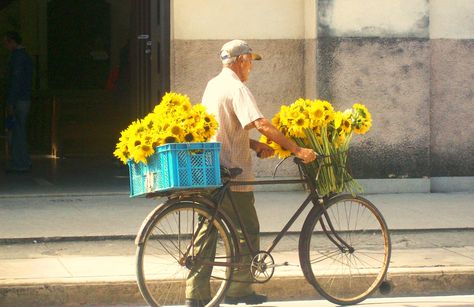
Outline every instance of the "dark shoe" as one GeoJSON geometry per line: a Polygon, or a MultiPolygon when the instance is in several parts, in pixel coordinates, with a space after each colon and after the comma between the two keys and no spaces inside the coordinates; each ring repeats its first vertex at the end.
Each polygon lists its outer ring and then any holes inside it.
{"type": "Polygon", "coordinates": [[[203,307],[207,305],[210,301],[211,300],[206,300],[190,299],[186,299],[186,307],[203,307]]]}
{"type": "Polygon", "coordinates": [[[250,305],[254,305],[261,304],[267,301],[267,297],[268,296],[255,293],[249,295],[240,297],[234,297],[226,296],[224,300],[225,305],[226,304],[235,304],[244,303],[250,305]]]}

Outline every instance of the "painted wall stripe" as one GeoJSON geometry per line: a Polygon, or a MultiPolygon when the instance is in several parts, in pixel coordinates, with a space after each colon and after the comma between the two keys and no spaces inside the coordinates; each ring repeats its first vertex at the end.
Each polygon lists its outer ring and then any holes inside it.
{"type": "Polygon", "coordinates": [[[255,39],[300,39],[305,37],[305,17],[304,8],[306,0],[241,0],[237,1],[227,0],[173,0],[173,38],[190,40],[203,39],[228,39],[232,38],[255,39]]]}
{"type": "Polygon", "coordinates": [[[349,37],[414,37],[421,38],[428,37],[429,33],[429,7],[428,0],[318,0],[318,36],[349,37]]]}
{"type": "Polygon", "coordinates": [[[474,39],[474,0],[430,0],[430,37],[435,39],[439,38],[454,39],[474,39]]]}

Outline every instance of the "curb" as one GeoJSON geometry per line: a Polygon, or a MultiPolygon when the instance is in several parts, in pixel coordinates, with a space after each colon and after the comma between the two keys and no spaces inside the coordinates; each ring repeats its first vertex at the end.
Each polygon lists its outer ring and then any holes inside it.
{"type": "MultiPolygon", "coordinates": [[[[97,305],[123,306],[130,304],[137,304],[146,305],[139,291],[135,281],[109,281],[99,282],[55,282],[43,284],[23,284],[19,283],[11,284],[0,284],[0,306],[49,306],[86,305],[90,306],[97,305]]],[[[440,270],[413,268],[389,274],[388,279],[391,285],[391,290],[386,297],[408,296],[453,295],[472,294],[474,290],[474,269],[460,269],[440,270]]],[[[257,292],[266,293],[271,300],[278,301],[323,299],[306,281],[303,276],[299,277],[275,277],[268,283],[255,286],[257,292]]],[[[378,291],[371,297],[379,297],[384,296],[378,291]]]]}
{"type": "Polygon", "coordinates": [[[29,193],[21,194],[0,194],[0,199],[12,199],[19,198],[23,199],[32,198],[50,198],[73,197],[90,197],[121,196],[130,196],[129,192],[72,192],[53,192],[49,193],[40,193],[34,194],[36,193],[28,194],[29,193]]]}
{"type": "MultiPolygon", "coordinates": [[[[17,237],[0,237],[0,245],[11,244],[49,243],[76,242],[99,241],[129,240],[134,241],[138,233],[134,233],[132,234],[104,234],[90,235],[68,236],[61,236],[17,237]]],[[[415,233],[425,233],[448,232],[465,232],[474,231],[474,227],[452,227],[448,228],[423,228],[401,229],[390,229],[390,236],[397,235],[415,233]]],[[[273,239],[279,232],[270,231],[268,232],[260,232],[261,237],[269,236],[273,239]]],[[[288,231],[287,234],[299,234],[299,231],[288,231]]]]}

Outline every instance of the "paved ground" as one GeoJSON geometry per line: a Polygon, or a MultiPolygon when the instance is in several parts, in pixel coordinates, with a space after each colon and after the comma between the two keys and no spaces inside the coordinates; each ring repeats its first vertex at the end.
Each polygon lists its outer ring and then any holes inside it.
{"type": "MultiPolygon", "coordinates": [[[[128,181],[126,169],[107,159],[65,159],[59,160],[37,159],[31,174],[0,174],[0,306],[26,306],[69,305],[73,303],[118,305],[143,302],[135,284],[134,238],[144,218],[161,200],[128,197],[128,181]]],[[[373,194],[367,196],[382,212],[391,230],[393,249],[389,275],[394,284],[392,295],[451,294],[474,293],[474,192],[465,193],[373,194]]],[[[278,268],[272,281],[260,289],[276,299],[281,299],[281,286],[288,288],[283,299],[294,298],[306,299],[318,297],[302,278],[296,251],[298,235],[290,235],[275,251],[275,262],[289,261],[289,266],[278,268]]],[[[263,247],[271,240],[270,234],[280,229],[305,196],[301,191],[256,192],[256,202],[261,224],[263,247]]],[[[302,219],[290,230],[297,232],[301,229],[302,219]]]]}
{"type": "MultiPolygon", "coordinates": [[[[443,296],[439,297],[419,297],[397,298],[383,298],[369,299],[357,305],[358,306],[383,307],[398,307],[402,306],[413,307],[445,307],[474,306],[474,296],[443,296]]],[[[302,301],[280,302],[271,302],[259,305],[263,307],[270,307],[268,306],[277,307],[311,307],[315,306],[320,307],[335,306],[329,302],[320,300],[313,300],[311,301],[302,301]]]]}
{"type": "MultiPolygon", "coordinates": [[[[357,305],[358,306],[383,307],[397,307],[401,306],[418,307],[445,307],[474,306],[474,296],[443,296],[439,297],[419,297],[397,298],[381,298],[369,299],[357,305]]],[[[260,305],[263,307],[306,307],[315,306],[320,307],[335,306],[331,303],[323,300],[314,300],[310,301],[302,301],[280,302],[270,302],[260,305]]]]}

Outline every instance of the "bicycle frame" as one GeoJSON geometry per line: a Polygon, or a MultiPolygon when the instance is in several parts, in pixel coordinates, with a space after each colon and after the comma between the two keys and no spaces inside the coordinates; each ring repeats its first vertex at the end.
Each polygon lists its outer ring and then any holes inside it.
{"type": "MultiPolygon", "coordinates": [[[[238,225],[242,231],[246,245],[251,253],[253,258],[258,252],[249,240],[249,235],[246,229],[243,225],[241,216],[233,199],[230,190],[232,186],[249,186],[283,184],[306,184],[309,189],[309,194],[275,238],[270,246],[264,252],[271,253],[301,214],[306,208],[311,201],[315,207],[319,205],[323,213],[320,219],[323,231],[330,241],[338,247],[342,251],[352,251],[355,249],[342,239],[337,233],[333,226],[324,204],[329,199],[335,195],[321,197],[318,192],[314,181],[309,178],[301,168],[300,162],[295,162],[299,168],[302,178],[298,179],[265,180],[247,181],[233,181],[229,180],[224,182],[223,186],[212,191],[210,197],[200,192],[195,193],[208,199],[215,204],[215,210],[211,218],[211,222],[215,219],[219,211],[219,208],[225,196],[229,197],[233,211],[237,218],[238,225]],[[325,225],[324,217],[329,227],[329,230],[325,225]]],[[[152,198],[156,196],[160,196],[160,193],[149,193],[146,198],[152,198]]],[[[194,234],[195,237],[203,225],[199,224],[194,234]]],[[[188,255],[193,246],[189,246],[183,256],[188,255]]],[[[224,265],[221,263],[205,262],[208,265],[224,265]]],[[[183,192],[171,194],[179,197],[183,192]]],[[[194,194],[193,193],[186,194],[190,196],[194,194]]],[[[137,242],[141,242],[137,236],[137,242]]],[[[317,179],[319,174],[318,170],[316,178],[317,179]]],[[[206,233],[203,237],[208,237],[206,233]]]]}
{"type": "Polygon", "coordinates": [[[309,194],[300,206],[278,234],[277,235],[270,246],[264,252],[271,253],[281,240],[285,236],[289,229],[299,217],[311,201],[314,206],[320,205],[324,217],[329,227],[329,231],[326,227],[322,216],[320,220],[324,232],[331,242],[333,243],[342,251],[346,249],[353,252],[354,248],[347,243],[339,236],[334,228],[324,205],[325,201],[331,197],[321,197],[318,192],[315,183],[303,172],[303,178],[299,179],[267,180],[245,181],[227,181],[223,186],[215,191],[214,196],[217,209],[216,214],[222,201],[226,195],[229,197],[233,211],[237,217],[237,221],[244,237],[246,244],[253,257],[259,252],[252,245],[249,239],[249,235],[242,223],[241,217],[230,192],[230,188],[233,186],[246,186],[284,184],[294,184],[298,183],[305,184],[309,187],[309,194]]]}
{"type": "MultiPolygon", "coordinates": [[[[302,179],[296,179],[292,180],[288,179],[289,180],[262,180],[249,182],[241,181],[232,181],[226,190],[227,195],[228,195],[231,202],[232,208],[235,213],[247,246],[253,255],[254,255],[258,252],[251,244],[248,233],[244,226],[242,224],[241,218],[231,194],[229,191],[231,186],[263,185],[276,184],[285,184],[306,183],[306,180],[302,179]]],[[[275,238],[270,246],[266,250],[266,252],[271,253],[290,228],[306,208],[310,202],[318,198],[316,191],[312,189],[304,201],[300,206],[282,229],[275,238]]]]}

